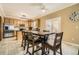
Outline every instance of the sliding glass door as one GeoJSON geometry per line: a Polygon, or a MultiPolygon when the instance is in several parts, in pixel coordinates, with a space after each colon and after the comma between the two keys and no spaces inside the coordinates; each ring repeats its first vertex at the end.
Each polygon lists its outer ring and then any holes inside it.
{"type": "Polygon", "coordinates": [[[46,29],[53,32],[61,32],[61,17],[57,17],[55,18],[46,20],[45,29],[46,29]]]}

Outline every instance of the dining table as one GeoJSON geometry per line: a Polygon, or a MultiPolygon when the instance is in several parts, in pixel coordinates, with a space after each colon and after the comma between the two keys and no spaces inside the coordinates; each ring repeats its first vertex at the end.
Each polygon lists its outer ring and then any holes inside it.
{"type": "Polygon", "coordinates": [[[56,33],[52,32],[49,32],[37,31],[22,31],[26,33],[30,33],[30,32],[35,35],[38,35],[42,41],[41,44],[42,42],[42,55],[46,54],[45,53],[45,43],[47,42],[49,35],[54,34],[56,33]]]}

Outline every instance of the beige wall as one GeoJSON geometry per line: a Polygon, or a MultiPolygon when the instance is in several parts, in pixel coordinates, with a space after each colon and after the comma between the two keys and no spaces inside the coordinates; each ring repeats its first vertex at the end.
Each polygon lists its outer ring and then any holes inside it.
{"type": "Polygon", "coordinates": [[[45,26],[45,20],[54,18],[60,16],[61,18],[61,27],[63,28],[61,28],[64,33],[63,40],[66,41],[73,43],[79,44],[79,28],[76,29],[76,25],[77,26],[79,27],[79,21],[74,23],[73,23],[69,20],[69,16],[72,12],[77,11],[79,11],[79,4],[75,4],[77,5],[74,5],[70,7],[66,8],[62,10],[60,10],[56,12],[49,14],[40,18],[39,18],[41,22],[40,27],[42,30],[45,26]]]}

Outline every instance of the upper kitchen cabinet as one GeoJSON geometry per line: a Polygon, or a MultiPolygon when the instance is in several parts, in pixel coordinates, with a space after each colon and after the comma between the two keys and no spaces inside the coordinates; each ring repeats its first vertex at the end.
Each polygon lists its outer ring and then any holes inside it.
{"type": "Polygon", "coordinates": [[[21,22],[23,23],[22,24],[26,25],[26,21],[25,20],[21,22]]]}
{"type": "Polygon", "coordinates": [[[22,24],[26,26],[24,27],[28,27],[28,23],[29,25],[30,26],[32,22],[29,22],[25,20],[23,20],[12,18],[5,17],[4,20],[4,24],[7,24],[16,26],[20,26],[22,24]]]}
{"type": "Polygon", "coordinates": [[[25,21],[25,27],[28,27],[28,21],[25,21]]]}
{"type": "Polygon", "coordinates": [[[18,20],[18,25],[19,27],[21,23],[22,25],[22,21],[20,20],[18,20]]]}
{"type": "Polygon", "coordinates": [[[24,20],[19,20],[19,26],[21,24],[26,25],[26,21],[24,20]]]}
{"type": "Polygon", "coordinates": [[[14,26],[18,26],[18,20],[16,19],[14,19],[14,26]]]}
{"type": "Polygon", "coordinates": [[[4,24],[9,24],[13,25],[14,23],[14,19],[6,17],[4,19],[4,24]]]}
{"type": "Polygon", "coordinates": [[[4,24],[9,24],[11,22],[9,21],[10,19],[5,17],[4,20],[4,24]]]}
{"type": "Polygon", "coordinates": [[[9,21],[10,23],[8,24],[14,25],[14,19],[10,19],[9,21]]]}

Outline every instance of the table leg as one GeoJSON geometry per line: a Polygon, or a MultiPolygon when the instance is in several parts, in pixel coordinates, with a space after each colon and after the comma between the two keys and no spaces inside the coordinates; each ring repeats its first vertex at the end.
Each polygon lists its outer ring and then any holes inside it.
{"type": "Polygon", "coordinates": [[[45,36],[41,39],[43,40],[42,43],[42,55],[46,54],[45,53],[45,36]]]}
{"type": "Polygon", "coordinates": [[[43,42],[42,44],[42,55],[46,54],[45,53],[45,46],[43,42]]]}

